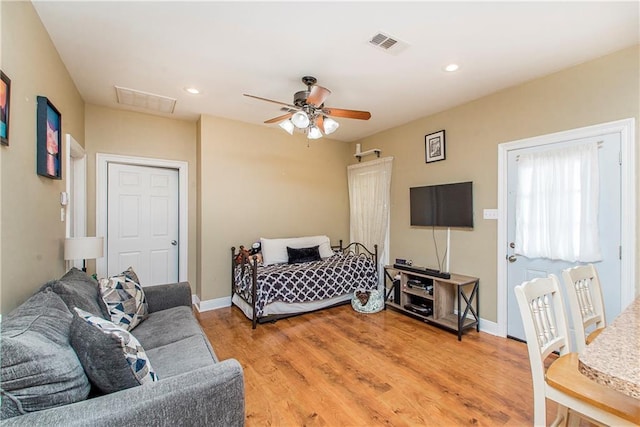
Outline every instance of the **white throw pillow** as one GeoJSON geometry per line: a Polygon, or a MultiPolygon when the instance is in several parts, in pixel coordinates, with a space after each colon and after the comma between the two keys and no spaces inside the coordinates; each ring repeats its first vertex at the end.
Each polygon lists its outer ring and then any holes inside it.
{"type": "Polygon", "coordinates": [[[325,259],[334,255],[328,236],[321,235],[319,236],[312,236],[293,238],[282,238],[276,239],[260,238],[261,246],[261,250],[263,258],[263,265],[266,266],[274,264],[288,263],[288,258],[287,247],[296,248],[296,249],[319,246],[319,251],[321,258],[325,259]]]}

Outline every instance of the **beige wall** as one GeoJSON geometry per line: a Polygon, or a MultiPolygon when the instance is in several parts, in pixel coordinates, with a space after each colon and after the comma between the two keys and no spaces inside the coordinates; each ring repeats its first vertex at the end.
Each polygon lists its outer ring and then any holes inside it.
{"type": "Polygon", "coordinates": [[[91,236],[95,231],[96,200],[95,163],[97,153],[113,154],[160,159],[184,161],[188,163],[188,236],[189,240],[188,251],[188,278],[195,291],[196,275],[196,203],[197,199],[196,182],[197,169],[196,154],[196,122],[178,120],[130,111],[118,110],[87,104],[85,113],[87,165],[88,175],[87,179],[88,197],[88,232],[91,236]]]}
{"type": "Polygon", "coordinates": [[[199,229],[201,261],[199,271],[202,301],[230,295],[230,246],[247,246],[261,237],[286,237],[321,234],[327,234],[333,243],[341,239],[348,242],[348,197],[346,167],[350,157],[350,145],[325,138],[309,142],[302,134],[291,136],[282,131],[204,115],[200,121],[199,159],[200,185],[199,229]]]}
{"type": "MultiPolygon", "coordinates": [[[[301,135],[289,136],[282,131],[204,115],[197,123],[89,105],[85,106],[30,2],[2,2],[1,9],[2,70],[12,79],[10,147],[0,147],[0,236],[0,305],[3,314],[23,301],[45,282],[64,273],[62,247],[65,225],[60,220],[59,193],[64,190],[64,182],[40,177],[35,173],[35,110],[37,94],[47,96],[62,114],[63,133],[70,133],[88,150],[89,234],[95,232],[95,154],[99,152],[187,161],[189,165],[189,279],[202,301],[229,296],[229,247],[249,244],[261,237],[328,234],[332,241],[348,240],[348,198],[346,166],[353,161],[354,145],[325,139],[309,142],[301,135]]],[[[363,150],[381,147],[384,156],[395,156],[392,188],[391,258],[407,257],[422,265],[436,265],[430,231],[409,228],[408,187],[419,185],[468,180],[474,180],[475,225],[474,231],[453,231],[451,270],[481,277],[481,316],[496,321],[496,222],[481,219],[482,210],[497,206],[497,145],[503,142],[630,117],[639,118],[639,46],[616,53],[361,140],[363,150]],[[424,164],[424,135],[442,129],[447,133],[447,160],[429,165],[424,164]]],[[[444,247],[444,232],[436,232],[441,251],[444,247]]]]}
{"type": "MultiPolygon", "coordinates": [[[[397,257],[413,259],[416,264],[426,266],[437,266],[431,230],[424,228],[411,228],[409,224],[409,187],[472,180],[474,184],[474,231],[452,230],[451,271],[480,277],[480,312],[482,318],[496,322],[497,232],[497,221],[481,219],[483,209],[497,207],[497,144],[514,140],[627,118],[636,118],[636,128],[640,118],[639,45],[605,57],[529,82],[361,140],[363,151],[373,148],[381,148],[384,156],[394,156],[391,196],[391,234],[390,255],[392,260],[397,257]],[[424,135],[446,129],[446,160],[429,164],[424,161],[424,135]]],[[[436,231],[441,258],[445,247],[445,231],[436,231]]]]}
{"type": "MultiPolygon", "coordinates": [[[[9,147],[1,147],[1,235],[1,311],[6,313],[25,300],[45,282],[64,274],[63,241],[65,234],[65,223],[60,221],[59,193],[65,189],[65,180],[53,180],[36,175],[36,95],[46,96],[61,113],[63,142],[65,133],[71,133],[80,144],[84,144],[84,104],[65,67],[30,2],[2,2],[1,41],[2,70],[11,78],[11,91],[9,147]]],[[[68,176],[63,168],[63,179],[68,176]]]]}

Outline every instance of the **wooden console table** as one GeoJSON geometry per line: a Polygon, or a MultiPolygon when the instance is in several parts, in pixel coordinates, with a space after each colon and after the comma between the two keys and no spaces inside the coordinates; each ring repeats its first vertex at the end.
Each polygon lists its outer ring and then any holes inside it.
{"type": "Polygon", "coordinates": [[[423,273],[409,271],[391,266],[385,266],[385,289],[387,280],[391,279],[393,285],[387,292],[385,296],[385,305],[431,324],[436,325],[457,333],[458,339],[460,341],[464,330],[475,327],[479,332],[479,309],[478,298],[479,279],[475,277],[453,274],[447,279],[442,278],[423,273]],[[400,274],[400,282],[395,281],[393,272],[400,274]],[[393,295],[400,300],[391,302],[389,298],[393,295]],[[394,288],[400,285],[399,292],[394,288]]]}

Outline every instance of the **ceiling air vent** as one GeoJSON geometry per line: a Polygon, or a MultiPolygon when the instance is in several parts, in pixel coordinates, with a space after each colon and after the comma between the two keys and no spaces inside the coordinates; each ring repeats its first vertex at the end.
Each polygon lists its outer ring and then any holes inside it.
{"type": "Polygon", "coordinates": [[[172,114],[174,111],[177,99],[164,96],[153,94],[132,89],[115,86],[117,98],[117,102],[121,104],[164,113],[172,114]]]}
{"type": "Polygon", "coordinates": [[[369,41],[370,45],[371,45],[389,53],[396,54],[408,47],[408,44],[399,40],[398,38],[388,35],[382,32],[377,32],[369,41]]]}

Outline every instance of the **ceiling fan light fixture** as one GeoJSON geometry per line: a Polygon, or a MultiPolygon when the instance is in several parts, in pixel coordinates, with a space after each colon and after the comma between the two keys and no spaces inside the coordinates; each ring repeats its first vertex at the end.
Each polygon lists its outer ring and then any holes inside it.
{"type": "Polygon", "coordinates": [[[317,126],[313,125],[314,126],[309,127],[307,135],[308,140],[309,139],[318,139],[322,137],[323,136],[321,131],[320,130],[317,126]]]}
{"type": "Polygon", "coordinates": [[[338,122],[329,117],[324,117],[323,120],[323,125],[325,133],[326,134],[328,135],[336,131],[340,125],[339,124],[338,122]]]}
{"type": "Polygon", "coordinates": [[[287,120],[280,122],[279,125],[281,128],[291,135],[293,135],[294,129],[294,125],[290,119],[287,119],[287,120]]]}
{"type": "Polygon", "coordinates": [[[310,121],[308,115],[303,111],[299,111],[294,114],[293,115],[290,120],[297,128],[303,129],[309,126],[310,121]]]}

